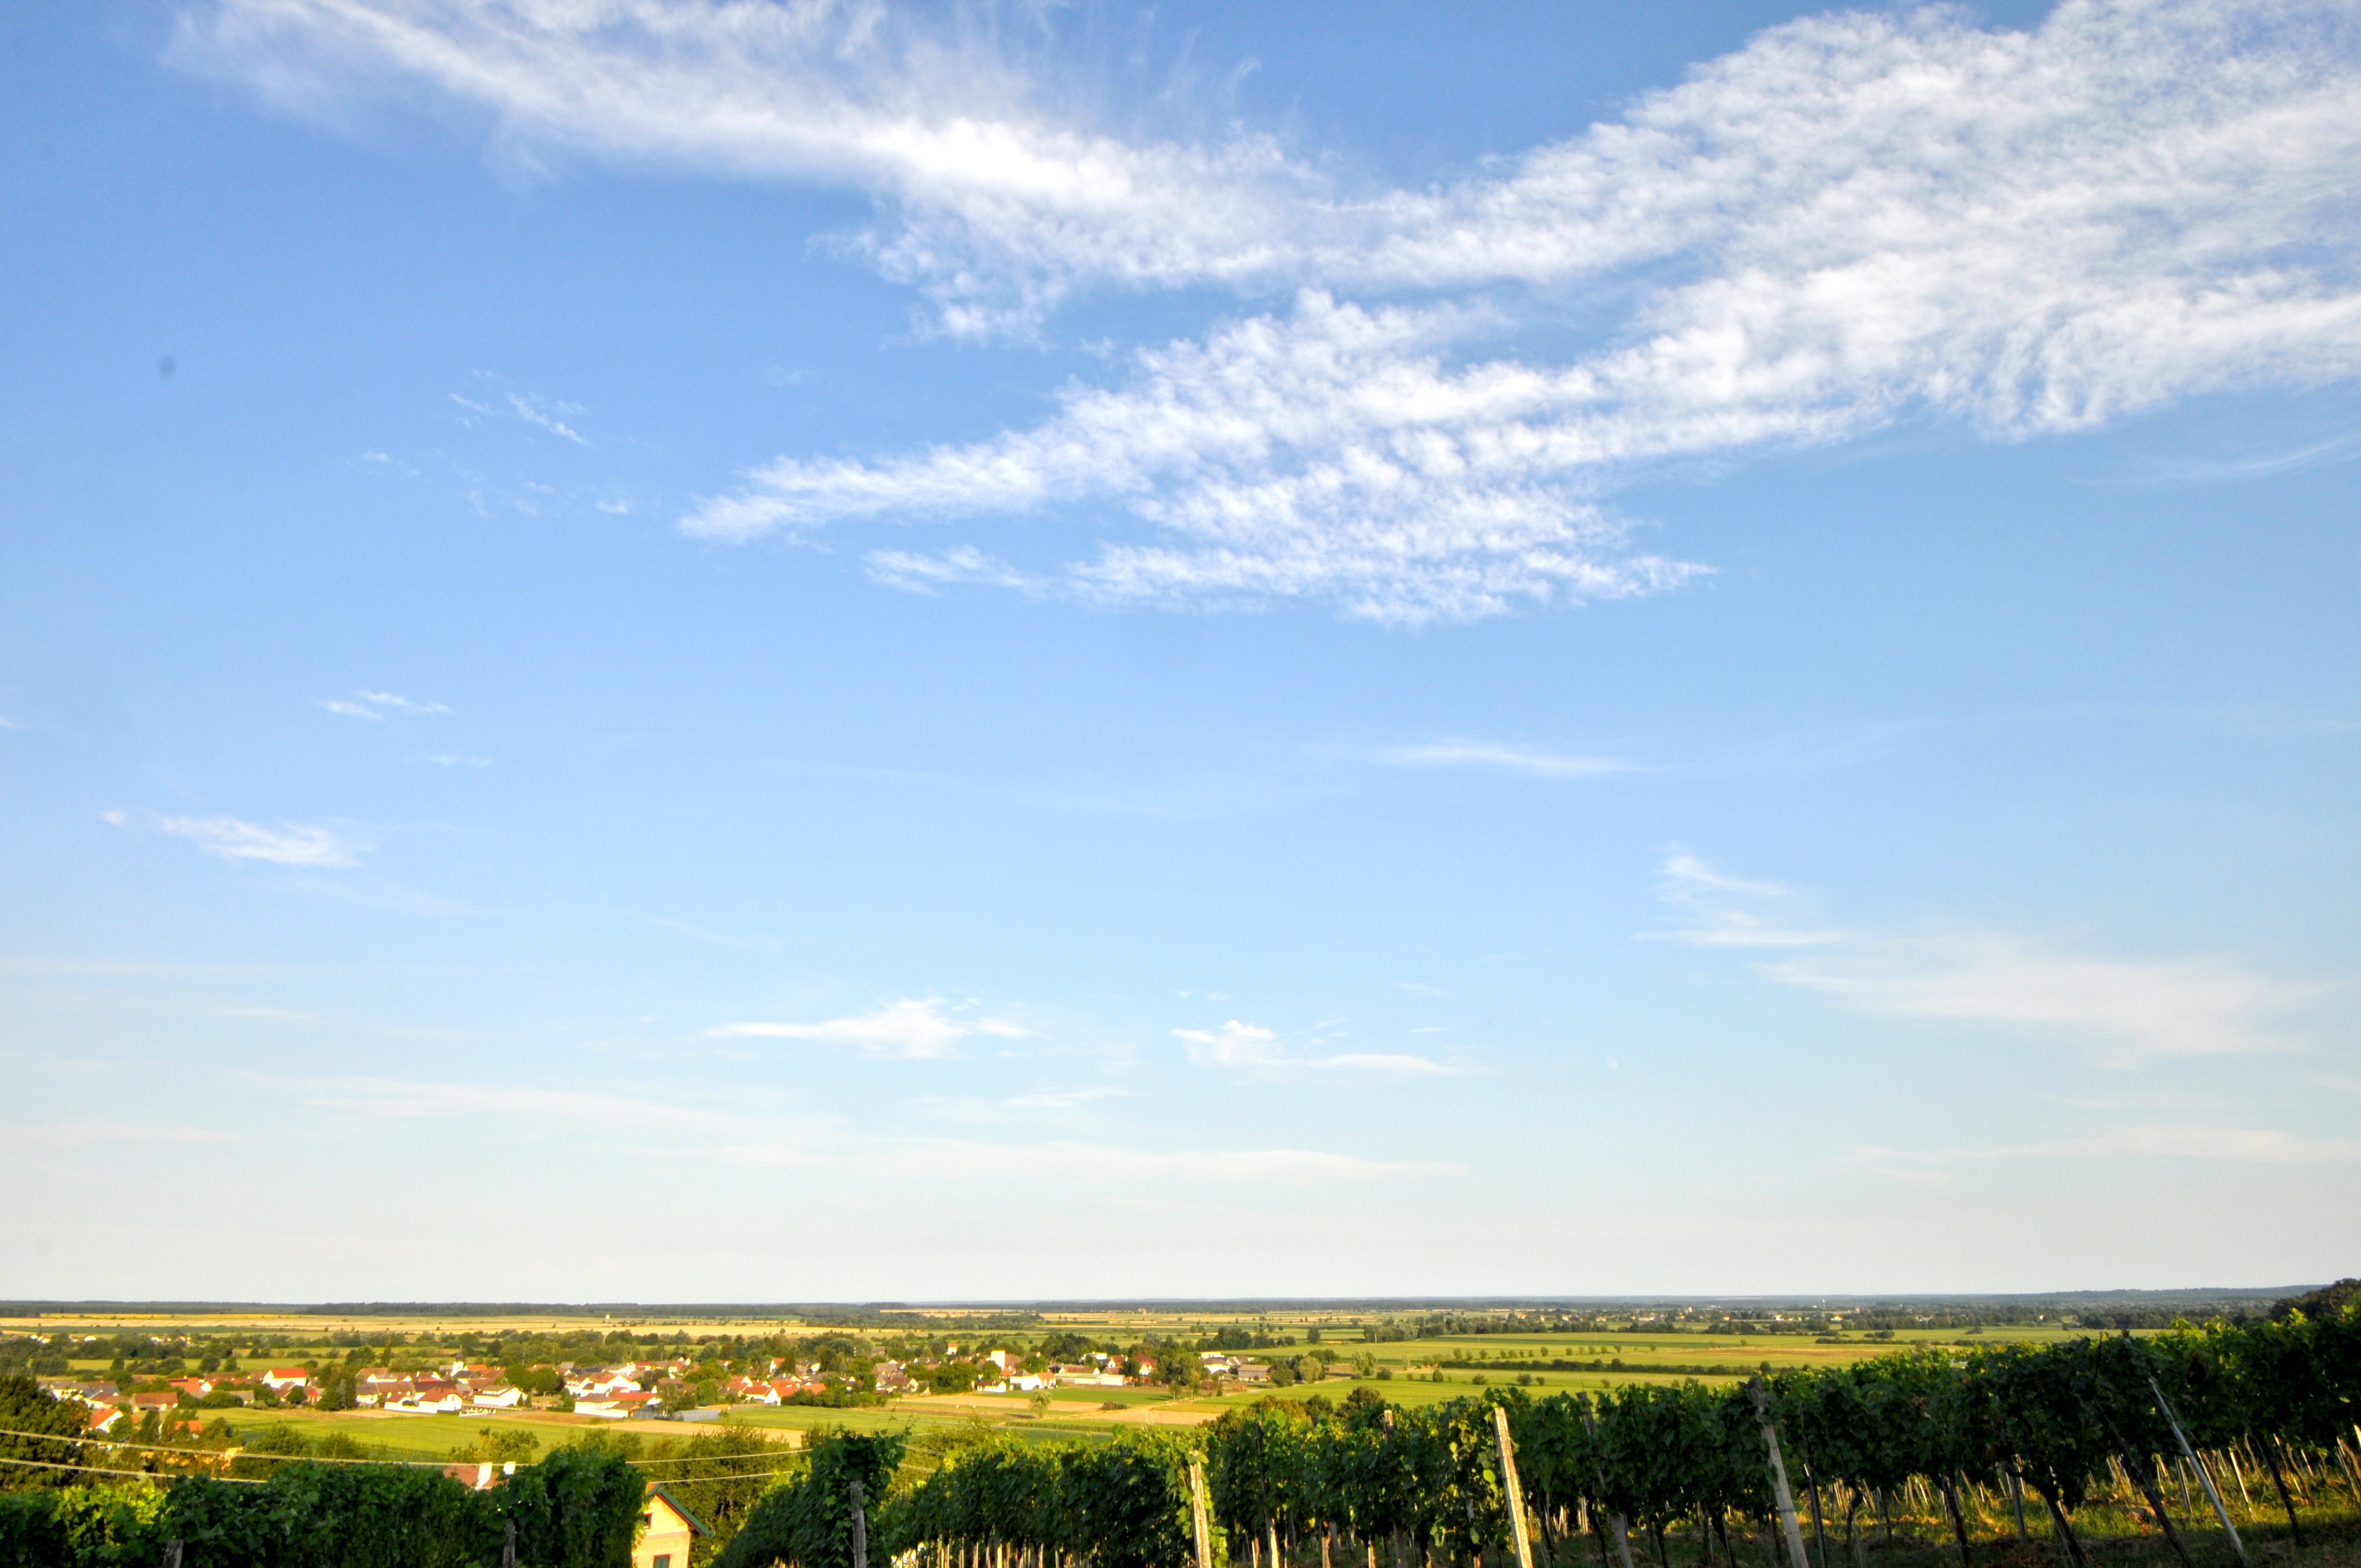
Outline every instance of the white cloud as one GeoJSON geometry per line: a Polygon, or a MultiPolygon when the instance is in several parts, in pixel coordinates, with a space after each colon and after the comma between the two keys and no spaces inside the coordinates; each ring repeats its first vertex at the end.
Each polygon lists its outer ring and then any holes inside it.
{"type": "Polygon", "coordinates": [[[2150,1057],[2199,1057],[2289,1048],[2299,1043],[2281,1027],[2285,1016],[2324,994],[2328,988],[2274,980],[2217,958],[2123,959],[2058,951],[2021,937],[1992,933],[1921,937],[1819,927],[1799,917],[1796,895],[1778,884],[1729,877],[1686,852],[1668,859],[1662,893],[1686,923],[1663,936],[1702,946],[1766,950],[1756,970],[1767,979],[1830,995],[1855,1011],[1875,1015],[1988,1025],[2025,1036],[2079,1044],[2109,1065],[2128,1066],[2150,1057]]]}
{"type": "MultiPolygon", "coordinates": [[[[477,1116],[538,1127],[572,1127],[594,1134],[624,1127],[660,1148],[714,1158],[747,1169],[850,1164],[900,1181],[939,1179],[1316,1185],[1460,1175],[1461,1168],[1449,1162],[1376,1159],[1312,1149],[1161,1149],[1071,1141],[1013,1144],[871,1135],[836,1117],[799,1115],[795,1143],[779,1142],[777,1117],[681,1105],[640,1093],[357,1077],[280,1081],[313,1107],[374,1122],[477,1116]]],[[[154,1137],[236,1141],[225,1135],[147,1128],[154,1137]]],[[[118,1124],[73,1124],[117,1136],[118,1124]]],[[[100,1133],[77,1133],[85,1141],[96,1141],[100,1133]]]]}
{"type": "Polygon", "coordinates": [[[939,587],[958,584],[976,584],[1006,587],[1036,597],[1052,585],[967,544],[931,554],[895,550],[878,550],[868,553],[864,559],[877,581],[907,591],[930,594],[939,587]]]}
{"type": "Polygon", "coordinates": [[[1061,1142],[1033,1145],[1007,1145],[943,1140],[894,1146],[888,1163],[896,1174],[960,1178],[989,1178],[1083,1181],[1316,1185],[1393,1179],[1457,1176],[1462,1168],[1449,1162],[1376,1160],[1330,1152],[1301,1149],[1201,1150],[1161,1151],[1126,1146],[1061,1142]]]}
{"type": "Polygon", "coordinates": [[[2278,1018],[2322,994],[2323,989],[2279,982],[2221,960],[2202,957],[2156,960],[2124,960],[2051,952],[2016,937],[1982,935],[1947,938],[1889,938],[1849,953],[1765,965],[1769,977],[1835,996],[1860,1012],[1882,1015],[1991,1024],[2025,1034],[2086,1042],[2105,1060],[2121,1066],[2148,1056],[2189,1057],[2286,1048],[2292,1041],[2276,1027],[2278,1018]]]}
{"type": "Polygon", "coordinates": [[[544,410],[536,401],[511,392],[508,400],[520,418],[580,445],[589,446],[588,440],[555,415],[544,410]]]}
{"type": "Polygon", "coordinates": [[[1659,887],[1659,897],[1680,912],[1686,924],[1664,935],[1670,939],[1694,945],[1744,948],[1791,948],[1840,944],[1851,939],[1849,932],[1790,926],[1792,897],[1781,884],[1730,877],[1688,852],[1676,850],[1666,857],[1659,887]]]}
{"type": "Polygon", "coordinates": [[[872,568],[905,587],[972,581],[1102,599],[1223,604],[1304,597],[1393,622],[1661,591],[1696,568],[1631,551],[1600,498],[1650,463],[1842,439],[1907,419],[1953,420],[1997,440],[2084,429],[2209,391],[2321,385],[2361,371],[2361,234],[2346,172],[2361,160],[2361,64],[2345,7],[2321,0],[2065,0],[2033,31],[1980,30],[1951,8],[1822,15],[1777,27],[1609,121],[1452,183],[1391,190],[1253,133],[1126,140],[1061,109],[1055,71],[880,4],[462,0],[212,0],[183,23],[181,56],[240,75],[279,104],[332,114],[358,82],[415,82],[495,116],[506,147],[866,190],[879,219],[852,247],[927,295],[947,330],[978,333],[1036,321],[1078,291],[1225,286],[1297,302],[1136,355],[1118,385],[1071,389],[1050,421],[980,442],[865,461],[781,457],[684,520],[690,532],[729,540],[856,521],[1121,509],[1133,527],[1047,568],[997,561],[975,547],[875,553],[872,568]],[[1598,318],[1608,327],[1554,360],[1497,348],[1516,334],[1598,318]]]}
{"type": "Polygon", "coordinates": [[[1279,1076],[1307,1071],[1355,1071],[1400,1076],[1448,1075],[1453,1069],[1417,1055],[1351,1053],[1306,1056],[1288,1052],[1273,1030],[1232,1019],[1216,1030],[1175,1029],[1172,1034],[1182,1041],[1191,1061],[1202,1066],[1218,1067],[1258,1076],[1279,1076]]]}
{"type": "Polygon", "coordinates": [[[1403,767],[1475,767],[1558,779],[1595,777],[1631,772],[1631,765],[1610,758],[1543,751],[1479,740],[1447,740],[1390,749],[1379,753],[1379,760],[1403,767]]]}
{"type": "Polygon", "coordinates": [[[1030,1031],[1008,1020],[986,1017],[969,1022],[949,1014],[940,997],[894,1001],[863,1014],[815,1023],[748,1022],[723,1025],[706,1031],[710,1038],[760,1037],[818,1040],[855,1046],[870,1056],[923,1059],[954,1055],[958,1042],[974,1033],[1006,1038],[1025,1037],[1030,1031]]]}
{"type": "Polygon", "coordinates": [[[339,715],[381,723],[390,717],[423,718],[450,716],[455,710],[444,704],[417,702],[390,691],[360,690],[348,698],[315,698],[317,706],[339,715]]]}
{"type": "Polygon", "coordinates": [[[718,1129],[741,1125],[739,1118],[673,1104],[648,1096],[585,1090],[425,1081],[356,1077],[309,1080],[300,1083],[306,1103],[372,1120],[407,1120],[475,1116],[530,1119],[538,1124],[660,1126],[670,1129],[718,1129]]]}
{"type": "Polygon", "coordinates": [[[2127,1125],[2086,1135],[2030,1144],[1925,1150],[1899,1150],[1869,1146],[1854,1151],[1852,1158],[1865,1164],[1941,1166],[1962,1162],[2087,1157],[2133,1157],[2287,1165],[2350,1163],[2361,1159],[2361,1143],[2344,1138],[2309,1139],[2279,1130],[2192,1124],[2127,1125]]]}
{"type": "Polygon", "coordinates": [[[1058,418],[1033,430],[879,463],[781,459],[754,471],[739,493],[705,503],[682,524],[696,536],[741,539],[866,517],[934,517],[1030,511],[1076,502],[1115,501],[1157,527],[1161,543],[1103,544],[1094,557],[1034,575],[972,550],[928,558],[905,551],[873,556],[882,575],[908,587],[975,580],[1106,601],[1228,602],[1301,597],[1337,601],[1356,616],[1398,623],[1499,612],[1515,602],[1576,602],[1661,592],[1695,575],[1697,566],[1623,550],[1628,528],[1565,488],[1592,441],[1548,428],[1554,410],[1589,396],[1566,374],[1498,363],[1458,370],[1444,365],[1435,312],[1361,308],[1312,291],[1286,323],[1260,317],[1230,325],[1204,343],[1176,342],[1137,356],[1138,382],[1127,390],[1071,389],[1058,418]]]}
{"type": "Polygon", "coordinates": [[[0,1142],[11,1147],[71,1149],[126,1145],[167,1145],[186,1144],[227,1145],[248,1142],[244,1135],[217,1129],[99,1119],[16,1125],[0,1128],[0,1142]]]}
{"type": "Polygon", "coordinates": [[[1129,1097],[1133,1091],[1113,1086],[1093,1086],[1076,1089],[1044,1091],[1007,1098],[1002,1102],[1012,1109],[1066,1110],[1104,1099],[1129,1097]]]}
{"type": "Polygon", "coordinates": [[[199,818],[108,810],[102,817],[117,828],[143,825],[157,832],[191,841],[208,853],[230,860],[252,860],[283,864],[339,869],[356,866],[366,846],[324,826],[286,823],[271,828],[225,816],[199,818]]]}

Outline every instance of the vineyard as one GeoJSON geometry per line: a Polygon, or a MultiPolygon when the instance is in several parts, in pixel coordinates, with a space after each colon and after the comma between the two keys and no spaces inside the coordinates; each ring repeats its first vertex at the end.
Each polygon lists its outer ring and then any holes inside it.
{"type": "Polygon", "coordinates": [[[1199,1429],[1031,1440],[1009,1429],[922,1433],[839,1430],[787,1453],[746,1431],[631,1458],[592,1441],[517,1466],[506,1485],[473,1491],[438,1469],[247,1450],[218,1475],[62,1485],[77,1470],[96,1480],[139,1444],[98,1451],[84,1439],[0,1433],[18,1489],[0,1495],[0,1564],[177,1563],[181,1568],[282,1568],[329,1563],[622,1568],[650,1483],[705,1520],[698,1568],[1867,1568],[1872,1552],[1928,1568],[1933,1543],[1959,1568],[2120,1563],[2125,1542],[2189,1568],[2227,1568],[2353,1540],[2361,1502],[2361,1303],[2327,1316],[2026,1345],[1908,1350],[1837,1368],[1768,1370],[1737,1385],[1636,1384],[1610,1391],[1533,1393],[1511,1384],[1422,1408],[1390,1404],[1363,1382],[1345,1399],[1269,1398],[1199,1429]]]}
{"type": "MultiPolygon", "coordinates": [[[[1362,1395],[1325,1412],[1279,1400],[1230,1413],[1192,1442],[1152,1436],[1055,1446],[993,1440],[955,1454],[879,1511],[880,1541],[927,1568],[1179,1565],[1198,1554],[1258,1568],[1411,1568],[1485,1562],[1672,1568],[1677,1535],[1685,1563],[1859,1568],[1905,1514],[1938,1519],[1962,1568],[1972,1568],[1978,1538],[2048,1539],[2064,1568],[2085,1568],[2091,1529],[2152,1530],[2187,1563],[2199,1536],[2210,1555],[2247,1556],[2240,1531],[2278,1518],[2301,1546],[2303,1507],[2361,1505],[2361,1318],[2349,1310],[2334,1318],[1960,1353],[1900,1354],[1838,1370],[1778,1373],[1733,1389],[1688,1385],[1530,1398],[1514,1387],[1412,1411],[1362,1395]]],[[[792,1554],[750,1531],[723,1556],[724,1568],[836,1568],[851,1560],[810,1546],[792,1554]]]]}

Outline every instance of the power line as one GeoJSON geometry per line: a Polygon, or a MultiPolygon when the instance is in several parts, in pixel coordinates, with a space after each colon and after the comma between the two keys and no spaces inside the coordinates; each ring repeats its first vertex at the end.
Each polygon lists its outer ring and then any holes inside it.
{"type": "MultiPolygon", "coordinates": [[[[78,1437],[0,1429],[0,1437],[14,1437],[38,1441],[170,1453],[223,1453],[224,1450],[203,1450],[170,1444],[152,1444],[103,1438],[78,1437]]],[[[314,1463],[379,1464],[438,1466],[456,1462],[445,1461],[357,1458],[265,1453],[241,1450],[237,1457],[274,1460],[299,1460],[314,1463]]]]}
{"type": "MultiPolygon", "coordinates": [[[[88,1465],[53,1463],[5,1457],[0,1457],[0,1464],[55,1470],[128,1476],[149,1479],[170,1479],[154,1472],[115,1469],[88,1465]]],[[[211,1478],[239,1484],[264,1484],[258,1478],[221,1475],[211,1478]]]]}
{"type": "MultiPolygon", "coordinates": [[[[427,1460],[341,1456],[273,1453],[241,1448],[236,1456],[285,1462],[401,1465],[435,1468],[505,1462],[465,1459],[427,1460]]],[[[181,1446],[0,1429],[0,1436],[43,1442],[181,1454],[222,1453],[223,1450],[200,1450],[181,1446]]],[[[759,1453],[671,1456],[650,1459],[626,1458],[625,1464],[638,1467],[689,1464],[728,1464],[741,1460],[768,1462],[784,1456],[774,1452],[759,1453]]],[[[790,1449],[791,1462],[774,1470],[748,1472],[693,1479],[730,1479],[741,1475],[783,1474],[808,1462],[808,1455],[790,1449]]],[[[522,1466],[540,1461],[516,1461],[522,1466]]]]}

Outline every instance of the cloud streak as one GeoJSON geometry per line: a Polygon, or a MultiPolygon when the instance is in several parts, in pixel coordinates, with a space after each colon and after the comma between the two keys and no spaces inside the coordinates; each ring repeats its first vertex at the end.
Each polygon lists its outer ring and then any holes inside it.
{"type": "Polygon", "coordinates": [[[1024,331],[1080,292],[1218,287],[1257,302],[1246,315],[1133,354],[1109,385],[1071,387],[1049,421],[974,442],[857,459],[774,458],[682,520],[691,535],[725,541],[890,522],[1045,515],[1092,529],[1111,510],[1130,523],[1061,560],[1006,562],[970,543],[872,554],[881,579],[932,592],[959,582],[1103,601],[1224,606],[1303,598],[1395,624],[1663,592],[1695,577],[1697,565],[1640,550],[1604,498],[1651,466],[1843,440],[1905,421],[1948,421],[1998,441],[2086,430],[2210,391],[2317,386],[2361,372],[2361,230],[2345,172],[2361,159],[2361,51],[2345,8],[2314,0],[2067,0],[2032,31],[1981,30],[1949,9],[1830,14],[1781,25],[1607,122],[1432,189],[1392,189],[1246,130],[1208,137],[1114,136],[1063,107],[1054,71],[878,5],[646,3],[557,6],[454,0],[214,0],[185,22],[181,57],[235,73],[282,105],[330,113],[360,85],[418,84],[494,116],[505,147],[867,191],[878,217],[850,247],[922,295],[948,332],[1024,331]],[[1518,348],[1538,329],[1581,341],[1554,357],[1518,348]]]}
{"type": "Polygon", "coordinates": [[[144,826],[153,831],[193,843],[203,851],[225,859],[327,869],[347,869],[357,865],[367,846],[331,828],[320,825],[291,824],[266,827],[226,816],[192,817],[109,810],[102,818],[116,827],[144,826]]]}
{"type": "Polygon", "coordinates": [[[947,1012],[940,997],[895,1000],[862,1014],[814,1023],[745,1022],[718,1026],[706,1032],[712,1038],[769,1038],[810,1040],[853,1046],[868,1056],[912,1059],[932,1059],[956,1055],[959,1042],[974,1034],[1004,1038],[1023,1038],[1030,1032],[1012,1021],[990,1017],[964,1020],[947,1012]]]}
{"type": "MultiPolygon", "coordinates": [[[[1310,1186],[1458,1176],[1462,1168],[1451,1162],[1378,1159],[1307,1148],[1170,1149],[1065,1140],[1019,1144],[869,1135],[834,1117],[799,1116],[795,1143],[778,1140],[778,1118],[675,1104],[638,1093],[368,1078],[280,1080],[313,1107],[367,1122],[485,1117],[544,1126],[597,1129],[630,1128],[637,1136],[741,1168],[791,1168],[849,1164],[895,1180],[922,1181],[948,1177],[979,1180],[1310,1186]]],[[[43,1142],[61,1145],[131,1135],[174,1141],[244,1141],[202,1129],[137,1128],[93,1122],[41,1131],[43,1142]]]]}
{"type": "Polygon", "coordinates": [[[1182,1042],[1191,1060],[1200,1066],[1217,1067],[1255,1076],[1275,1077],[1312,1072],[1359,1072],[1385,1076],[1431,1076],[1450,1074],[1453,1069],[1420,1055],[1348,1053],[1301,1056],[1286,1049],[1273,1030],[1232,1019],[1216,1030],[1175,1029],[1172,1034],[1182,1042]]]}
{"type": "Polygon", "coordinates": [[[444,704],[417,702],[395,693],[380,690],[360,690],[348,698],[315,698],[317,707],[342,716],[375,722],[384,722],[390,718],[424,718],[451,716],[455,710],[444,704]]]}
{"type": "Polygon", "coordinates": [[[1378,753],[1378,760],[1396,766],[1421,768],[1468,767],[1550,779],[1594,778],[1633,772],[1631,764],[1613,759],[1577,754],[1543,751],[1487,741],[1460,740],[1399,747],[1378,753]]]}
{"type": "Polygon", "coordinates": [[[1939,1167],[1965,1162],[2118,1157],[2213,1160],[2272,1165],[2342,1164],[2361,1160],[2361,1143],[2344,1138],[2309,1139],[2279,1130],[2195,1124],[2154,1124],[2119,1127],[2081,1136],[2038,1143],[1927,1150],[1900,1150],[1866,1146],[1851,1156],[1859,1163],[1895,1166],[1939,1167]]]}
{"type": "Polygon", "coordinates": [[[2026,1036],[2081,1045],[2107,1065],[2125,1068],[2153,1058],[2193,1058],[2290,1049],[2301,1043],[2283,1027],[2285,1017],[2326,994],[2329,987],[2278,981],[2212,957],[2127,960],[2059,951],[2022,938],[1995,932],[1922,938],[1830,927],[1804,917],[1797,896],[1781,884],[1730,877],[1685,851],[1668,858],[1660,892],[1683,922],[1660,937],[1694,945],[1754,951],[1763,978],[1828,995],[1854,1011],[1876,1016],[1990,1025],[2026,1036]]]}

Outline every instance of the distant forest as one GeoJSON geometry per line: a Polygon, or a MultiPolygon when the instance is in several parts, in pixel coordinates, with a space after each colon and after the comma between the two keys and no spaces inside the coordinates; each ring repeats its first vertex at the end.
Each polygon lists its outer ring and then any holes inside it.
{"type": "Polygon", "coordinates": [[[777,1320],[818,1327],[909,1331],[922,1312],[930,1327],[974,1332],[1038,1330],[1049,1313],[1140,1311],[1213,1315],[1292,1315],[1383,1320],[1386,1338],[1563,1330],[1609,1332],[1625,1326],[1742,1328],[1752,1333],[1819,1333],[1839,1316],[1847,1331],[2053,1324],[2110,1330],[2167,1327],[2177,1321],[2246,1321],[2283,1314],[2299,1302],[2310,1316],[2349,1299],[2355,1288],[2350,1280],[2329,1286],[1895,1296],[1587,1298],[1554,1297],[1044,1300],[1033,1302],[939,1303],[345,1302],[298,1304],[239,1301],[23,1300],[0,1302],[0,1317],[100,1316],[121,1313],[247,1314],[362,1318],[605,1317],[619,1321],[777,1320]]]}

